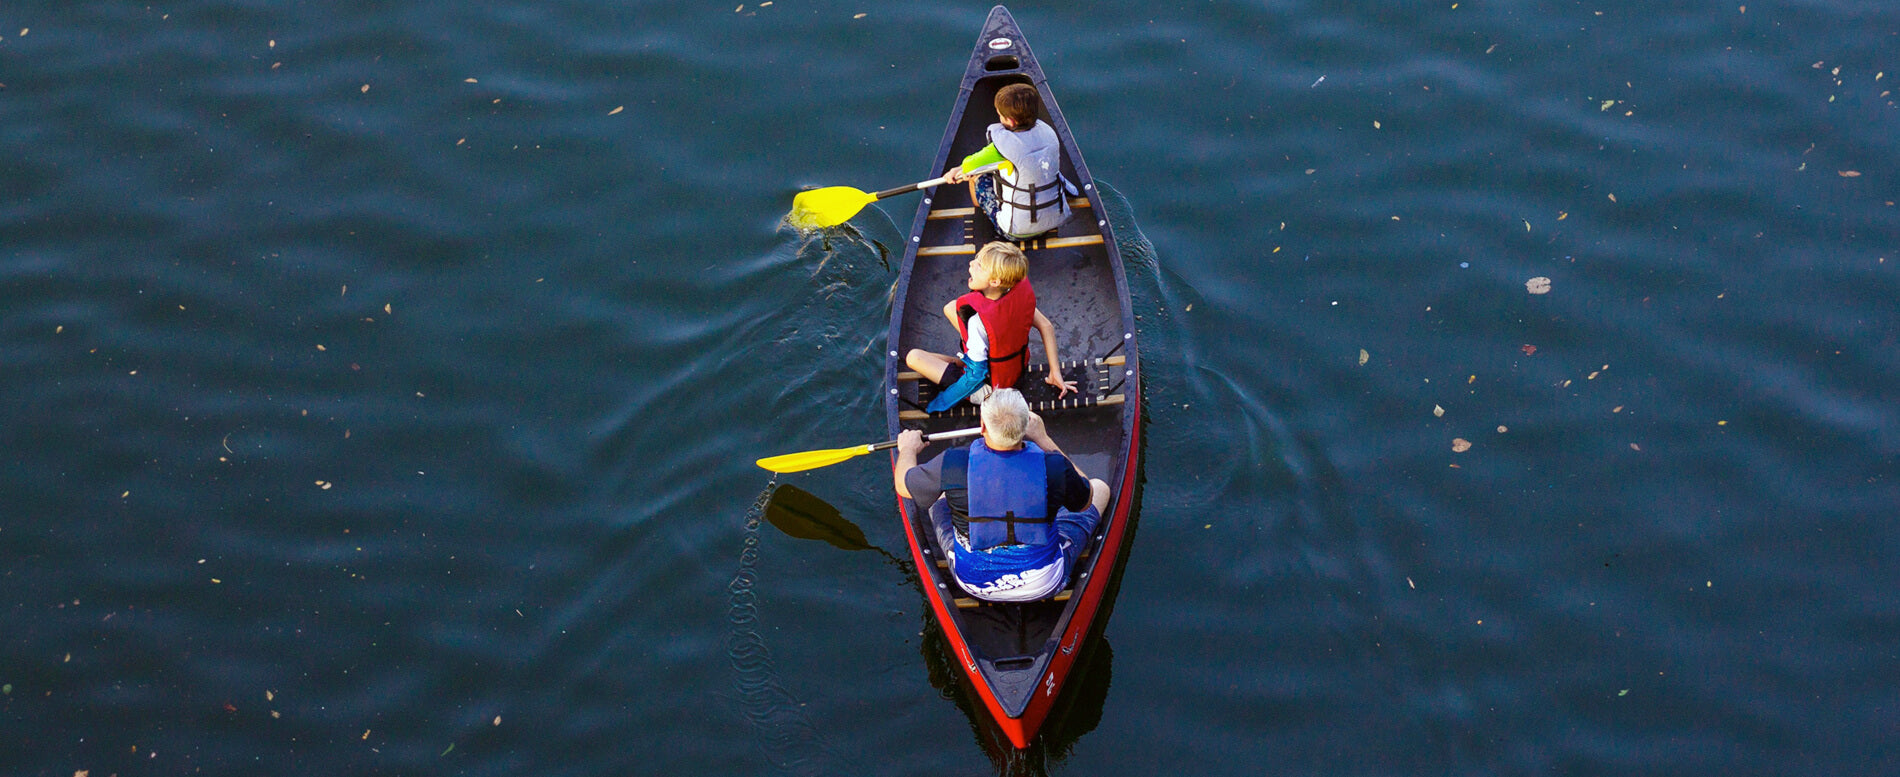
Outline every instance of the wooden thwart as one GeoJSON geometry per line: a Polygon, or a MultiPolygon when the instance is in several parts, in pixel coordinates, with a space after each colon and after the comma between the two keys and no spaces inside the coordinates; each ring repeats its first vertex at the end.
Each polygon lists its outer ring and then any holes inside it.
{"type": "MultiPolygon", "coordinates": [[[[953,600],[958,609],[971,609],[987,605],[1010,604],[1015,603],[1003,603],[989,602],[968,597],[958,597],[953,600]]],[[[1048,599],[1039,601],[1047,601],[1066,602],[1073,598],[1074,590],[1069,588],[1048,599]]]]}
{"type": "MultiPolygon", "coordinates": [[[[1019,244],[1025,250],[1036,250],[1077,247],[1103,244],[1103,238],[1099,234],[1027,240],[1019,244]]],[[[940,246],[926,246],[919,248],[917,256],[974,255],[978,247],[972,244],[956,244],[940,246]]]]}

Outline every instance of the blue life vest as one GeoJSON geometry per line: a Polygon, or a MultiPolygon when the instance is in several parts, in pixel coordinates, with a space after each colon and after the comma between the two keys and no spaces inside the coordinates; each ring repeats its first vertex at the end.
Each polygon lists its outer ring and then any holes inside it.
{"type": "Polygon", "coordinates": [[[963,487],[966,493],[969,548],[981,551],[1009,545],[1043,546],[1054,542],[1053,511],[1048,502],[1047,455],[1033,443],[1025,442],[1019,450],[995,452],[979,439],[965,449],[946,452],[941,481],[945,489],[963,487]]]}

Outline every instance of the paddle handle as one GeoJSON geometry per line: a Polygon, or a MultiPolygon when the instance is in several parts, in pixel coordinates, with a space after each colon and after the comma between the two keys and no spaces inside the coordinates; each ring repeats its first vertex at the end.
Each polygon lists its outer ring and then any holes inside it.
{"type": "MultiPolygon", "coordinates": [[[[941,432],[925,436],[926,441],[932,441],[970,437],[981,433],[981,427],[941,432]]],[[[869,445],[866,452],[872,452],[891,449],[898,445],[897,439],[869,445]]]]}
{"type": "MultiPolygon", "coordinates": [[[[881,199],[918,190],[930,188],[940,185],[948,181],[949,175],[945,176],[878,192],[873,195],[874,199],[881,199]]],[[[993,163],[974,169],[965,175],[971,177],[994,171],[1000,167],[1000,163],[993,163]]]]}

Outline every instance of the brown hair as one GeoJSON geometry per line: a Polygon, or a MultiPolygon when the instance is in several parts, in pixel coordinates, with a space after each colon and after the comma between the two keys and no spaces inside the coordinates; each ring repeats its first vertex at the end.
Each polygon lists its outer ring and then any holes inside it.
{"type": "Polygon", "coordinates": [[[1015,130],[1020,131],[1030,129],[1035,125],[1042,109],[1042,102],[1038,92],[1033,86],[1018,83],[1006,86],[998,91],[994,99],[994,106],[999,116],[1011,119],[1016,125],[1015,130]]]}
{"type": "Polygon", "coordinates": [[[978,252],[975,258],[977,264],[987,269],[991,279],[1006,289],[1011,288],[1026,277],[1028,269],[1027,257],[1019,247],[1004,241],[994,241],[983,246],[978,252]]]}

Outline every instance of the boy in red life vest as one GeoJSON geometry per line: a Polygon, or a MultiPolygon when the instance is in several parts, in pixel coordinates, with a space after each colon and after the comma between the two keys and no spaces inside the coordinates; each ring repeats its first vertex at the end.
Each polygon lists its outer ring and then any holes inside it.
{"type": "Polygon", "coordinates": [[[1012,388],[1026,367],[1029,330],[1033,327],[1040,335],[1050,370],[1044,381],[1059,389],[1059,398],[1076,389],[1076,383],[1064,380],[1059,367],[1057,340],[1052,322],[1036,307],[1035,294],[1027,278],[1028,259],[1018,247],[1002,241],[986,244],[968,265],[970,292],[946,304],[943,312],[958,332],[963,352],[954,357],[913,348],[906,356],[907,366],[945,388],[927,407],[928,412],[942,412],[967,397],[980,404],[993,388],[1012,388]]]}

